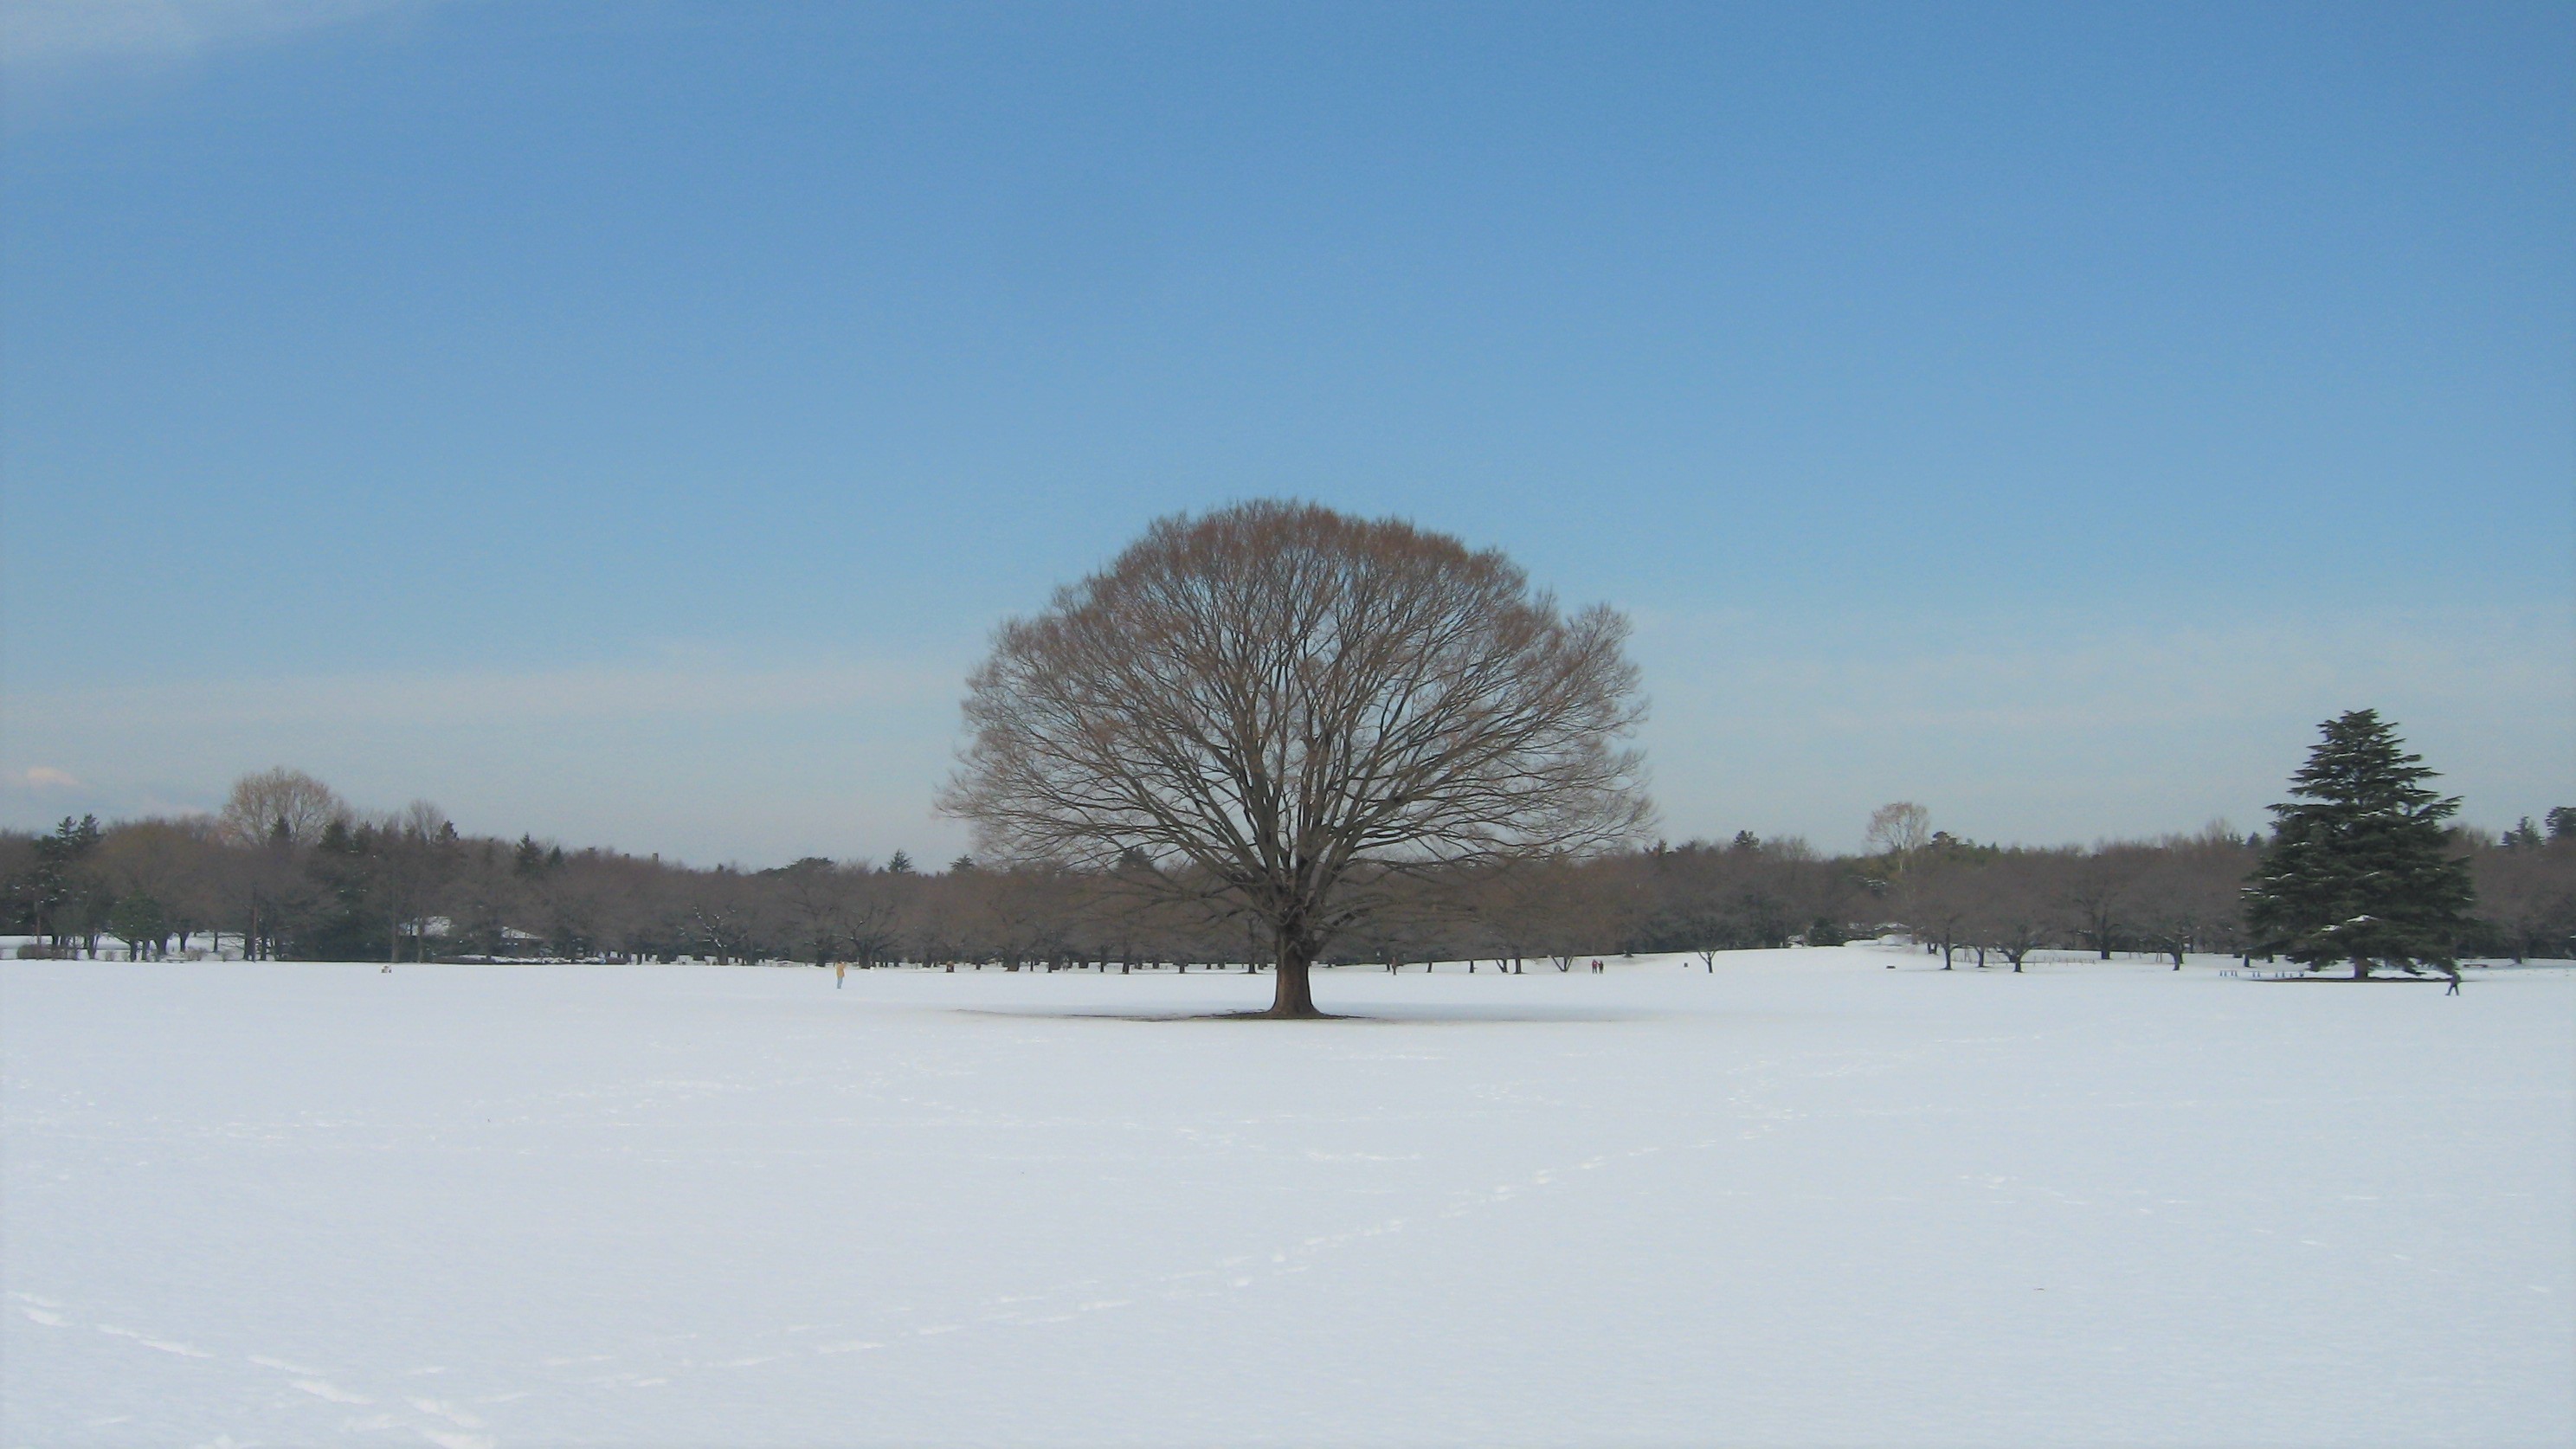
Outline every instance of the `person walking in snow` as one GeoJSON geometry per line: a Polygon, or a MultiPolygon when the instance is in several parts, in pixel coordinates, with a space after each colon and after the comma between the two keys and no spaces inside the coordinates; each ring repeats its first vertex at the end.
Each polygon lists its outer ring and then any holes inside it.
{"type": "Polygon", "coordinates": [[[846,962],[838,960],[834,961],[835,982],[836,990],[841,989],[846,976],[846,962]]]}

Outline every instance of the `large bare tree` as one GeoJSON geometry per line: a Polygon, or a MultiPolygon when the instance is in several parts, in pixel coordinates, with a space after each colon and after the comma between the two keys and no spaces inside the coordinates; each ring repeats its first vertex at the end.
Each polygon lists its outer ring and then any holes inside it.
{"type": "Polygon", "coordinates": [[[1202,516],[1161,519],[1103,571],[1061,590],[1042,614],[1003,625],[964,702],[969,741],[940,805],[972,822],[986,856],[1116,870],[1115,879],[1204,896],[1266,927],[1278,962],[1273,1016],[1314,1017],[1308,970],[1325,940],[1369,911],[1373,882],[1424,864],[1587,855],[1630,839],[1648,819],[1640,755],[1625,744],[1644,714],[1621,615],[1599,606],[1568,616],[1505,557],[1397,521],[1352,519],[1313,505],[1256,500],[1202,516]]]}

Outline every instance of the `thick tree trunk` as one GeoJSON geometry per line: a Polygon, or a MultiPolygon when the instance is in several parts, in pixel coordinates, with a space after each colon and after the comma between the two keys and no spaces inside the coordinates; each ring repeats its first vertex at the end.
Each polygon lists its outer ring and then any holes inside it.
{"type": "Polygon", "coordinates": [[[1322,1015],[1315,1007],[1311,994],[1309,975],[1312,950],[1303,943],[1282,939],[1279,945],[1273,1005],[1265,1015],[1280,1018],[1316,1018],[1322,1015]]]}

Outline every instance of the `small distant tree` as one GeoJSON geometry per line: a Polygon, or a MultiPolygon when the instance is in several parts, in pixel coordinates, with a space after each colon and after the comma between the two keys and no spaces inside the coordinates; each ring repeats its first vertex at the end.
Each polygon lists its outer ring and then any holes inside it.
{"type": "Polygon", "coordinates": [[[1956,951],[1973,935],[1984,888],[1978,878],[1980,864],[1953,851],[1929,855],[1920,869],[1908,872],[1899,900],[1917,940],[1940,951],[1944,970],[1952,970],[1956,951]]]}
{"type": "Polygon", "coordinates": [[[2349,712],[2322,725],[2323,738],[2291,782],[2292,801],[2274,805],[2274,838],[2246,894],[2246,915],[2258,951],[2287,957],[2312,971],[2349,961],[2354,979],[2366,979],[2379,964],[2413,972],[2428,965],[2457,982],[2456,946],[2468,929],[2473,891],[2466,862],[2455,855],[2442,821],[2455,813],[2460,803],[2425,786],[2438,775],[2404,749],[2393,725],[2366,709],[2349,712]]]}
{"type": "Polygon", "coordinates": [[[118,897],[108,915],[108,928],[127,945],[129,959],[140,960],[161,956],[169,929],[169,913],[158,900],[150,895],[136,893],[118,897]]]}
{"type": "Polygon", "coordinates": [[[2139,940],[2168,956],[2179,972],[2188,952],[2227,949],[2240,945],[2244,887],[2257,855],[2222,822],[2215,822],[2195,837],[2169,837],[2155,847],[2140,852],[2141,868],[2129,901],[2139,940]]]}
{"type": "Polygon", "coordinates": [[[2576,837],[2557,839],[2539,848],[2489,848],[2479,851],[2473,860],[2478,915],[2490,929],[2496,945],[2519,963],[2534,957],[2565,959],[2576,942],[2576,837]]]}
{"type": "Polygon", "coordinates": [[[847,877],[826,857],[807,857],[775,870],[761,872],[784,910],[792,958],[810,956],[814,967],[827,966],[840,950],[846,934],[847,910],[851,897],[847,877]]]}
{"type": "Polygon", "coordinates": [[[748,878],[730,867],[720,866],[694,882],[687,908],[688,928],[694,947],[720,962],[755,961],[769,929],[772,902],[765,883],[748,878]]]}
{"type": "Polygon", "coordinates": [[[96,932],[104,925],[109,898],[92,866],[104,834],[95,815],[85,815],[76,821],[65,816],[50,835],[35,838],[33,868],[25,889],[34,930],[45,938],[49,949],[60,951],[68,938],[80,937],[94,953],[96,932]]]}
{"type": "Polygon", "coordinates": [[[1931,843],[1932,835],[1927,807],[1911,802],[1895,802],[1879,807],[1871,816],[1866,835],[1866,846],[1870,853],[1884,857],[1891,877],[1901,875],[1917,853],[1931,843]]]}
{"type": "Polygon", "coordinates": [[[2064,893],[2065,914],[2077,939],[2097,952],[2099,959],[2110,960],[2129,928],[2133,894],[2140,878],[2153,864],[2149,850],[2131,845],[2107,845],[2069,863],[2061,873],[2060,886],[2064,893]]]}
{"type": "Polygon", "coordinates": [[[904,870],[887,869],[871,872],[860,866],[845,872],[845,893],[839,918],[843,949],[861,967],[873,967],[893,959],[900,950],[903,915],[919,881],[906,860],[904,870]]]}
{"type": "Polygon", "coordinates": [[[353,811],[327,784],[302,771],[281,767],[240,777],[233,785],[218,819],[225,839],[244,845],[263,843],[281,831],[288,843],[301,847],[314,846],[332,822],[349,823],[353,811]]]}
{"type": "Polygon", "coordinates": [[[1983,964],[1988,949],[2003,956],[2018,975],[2032,953],[2053,946],[2063,936],[2063,913],[2068,894],[2064,882],[2074,862],[2071,852],[2015,850],[2003,853],[1972,877],[1974,891],[1967,929],[1983,964]]]}

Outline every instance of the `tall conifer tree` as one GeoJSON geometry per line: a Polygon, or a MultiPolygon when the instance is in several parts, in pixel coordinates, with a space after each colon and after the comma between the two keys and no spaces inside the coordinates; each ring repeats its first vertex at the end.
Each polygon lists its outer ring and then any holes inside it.
{"type": "Polygon", "coordinates": [[[2367,978],[2374,966],[2385,965],[2412,972],[2427,964],[2457,982],[2456,945],[2467,928],[2472,892],[2467,862],[2453,854],[2442,821],[2458,809],[2457,797],[2440,797],[2423,783],[2439,776],[2402,748],[2393,726],[2365,708],[2324,723],[2323,738],[2290,785],[2295,801],[2273,805],[2274,837],[2246,897],[2247,917],[2258,951],[2286,956],[2313,971],[2349,960],[2355,980],[2367,978]]]}

